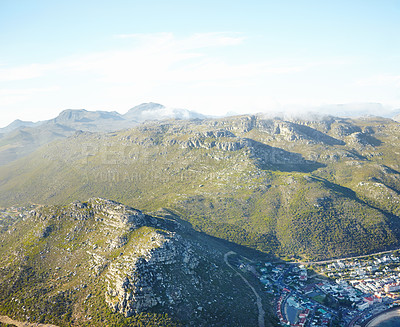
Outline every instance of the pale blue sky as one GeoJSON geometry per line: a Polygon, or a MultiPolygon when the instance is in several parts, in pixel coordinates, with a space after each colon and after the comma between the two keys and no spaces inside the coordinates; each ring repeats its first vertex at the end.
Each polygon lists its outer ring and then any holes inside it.
{"type": "Polygon", "coordinates": [[[250,1],[150,1],[81,1],[0,0],[0,127],[17,118],[34,121],[52,118],[65,108],[84,108],[90,110],[115,110],[121,113],[138,104],[151,101],[162,103],[168,106],[186,108],[209,114],[222,114],[228,111],[243,112],[271,111],[298,108],[305,110],[323,105],[339,103],[381,103],[388,109],[400,107],[400,1],[375,0],[348,1],[250,1]]]}

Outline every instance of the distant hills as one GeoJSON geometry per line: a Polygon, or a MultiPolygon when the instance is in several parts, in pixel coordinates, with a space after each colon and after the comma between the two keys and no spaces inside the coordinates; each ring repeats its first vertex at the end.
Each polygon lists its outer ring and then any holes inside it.
{"type": "Polygon", "coordinates": [[[3,128],[0,128],[0,133],[4,134],[7,133],[8,133],[16,129],[23,127],[32,127],[36,125],[40,125],[42,123],[40,122],[36,123],[29,121],[23,121],[19,119],[18,119],[14,121],[7,126],[3,128]]]}
{"type": "Polygon", "coordinates": [[[178,109],[168,108],[160,104],[154,103],[144,103],[129,110],[126,114],[122,115],[116,112],[100,111],[88,111],[84,109],[68,109],[63,111],[55,118],[48,120],[34,123],[27,121],[16,120],[9,125],[0,129],[0,165],[7,164],[32,152],[38,148],[54,140],[70,136],[78,131],[101,132],[110,132],[130,128],[145,121],[172,119],[185,119],[206,118],[202,115],[185,109],[178,109]]]}

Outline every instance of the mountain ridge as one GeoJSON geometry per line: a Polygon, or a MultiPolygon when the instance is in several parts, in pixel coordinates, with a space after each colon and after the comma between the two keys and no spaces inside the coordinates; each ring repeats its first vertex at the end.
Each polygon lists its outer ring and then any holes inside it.
{"type": "Polygon", "coordinates": [[[349,119],[339,118],[295,122],[246,115],[218,119],[147,122],[133,128],[113,133],[79,133],[51,144],[9,166],[0,168],[0,205],[6,206],[30,202],[49,204],[65,203],[93,196],[110,198],[147,211],[154,211],[165,208],[192,224],[194,228],[211,235],[282,257],[296,257],[318,259],[338,257],[348,254],[358,254],[392,248],[400,245],[400,163],[394,154],[397,150],[396,139],[400,133],[399,124],[392,120],[380,118],[349,119]]]}
{"type": "MultiPolygon", "coordinates": [[[[257,312],[252,300],[253,294],[244,282],[223,263],[223,255],[228,249],[226,245],[194,231],[171,216],[151,216],[133,208],[114,201],[98,198],[91,198],[85,202],[75,201],[64,206],[40,206],[30,210],[0,234],[0,309],[1,313],[26,320],[55,323],[60,326],[123,326],[128,325],[169,326],[182,325],[211,326],[257,324],[257,312]]],[[[275,321],[269,307],[267,320],[275,321]]],[[[270,301],[270,297],[264,294],[263,301],[270,301]]]]}

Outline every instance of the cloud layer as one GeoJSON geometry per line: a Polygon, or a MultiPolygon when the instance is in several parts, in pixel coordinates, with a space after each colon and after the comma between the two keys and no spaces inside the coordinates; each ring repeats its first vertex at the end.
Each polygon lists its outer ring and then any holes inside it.
{"type": "Polygon", "coordinates": [[[0,66],[0,95],[1,111],[10,113],[3,115],[2,125],[17,117],[32,120],[49,118],[64,108],[80,108],[124,111],[141,102],[155,101],[176,107],[184,107],[210,114],[222,114],[228,111],[245,112],[258,112],[298,105],[305,107],[330,103],[391,101],[391,106],[400,103],[399,92],[400,82],[399,75],[389,74],[365,75],[357,62],[357,58],[304,58],[289,54],[285,57],[276,58],[266,55],[265,59],[251,56],[247,50],[251,41],[245,35],[237,33],[199,33],[180,38],[171,33],[150,34],[123,34],[114,36],[119,43],[113,50],[79,54],[56,59],[47,63],[31,63],[19,66],[0,66]]]}

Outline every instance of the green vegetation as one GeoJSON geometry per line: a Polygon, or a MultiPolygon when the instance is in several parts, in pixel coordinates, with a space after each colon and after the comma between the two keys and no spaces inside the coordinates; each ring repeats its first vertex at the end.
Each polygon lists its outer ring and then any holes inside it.
{"type": "MultiPolygon", "coordinates": [[[[197,325],[240,325],[257,323],[257,312],[252,293],[246,284],[223,263],[223,256],[230,248],[224,243],[198,232],[170,217],[163,217],[160,212],[157,218],[143,215],[133,209],[117,203],[101,199],[92,199],[84,203],[76,202],[69,205],[42,206],[25,217],[14,222],[11,229],[0,234],[0,315],[6,315],[21,321],[48,323],[64,326],[178,326],[193,323],[197,325]],[[156,303],[126,314],[114,310],[107,301],[107,293],[121,291],[118,280],[125,280],[130,279],[131,287],[122,289],[135,297],[132,302],[140,301],[144,289],[144,298],[156,298],[156,303]]],[[[273,319],[270,309],[266,307],[268,319],[273,319]]],[[[271,298],[263,293],[263,301],[270,302],[271,298]]],[[[118,296],[116,302],[124,303],[118,296]]]]}
{"type": "Polygon", "coordinates": [[[173,121],[144,124],[132,129],[106,134],[81,133],[46,146],[9,166],[0,167],[0,205],[6,206],[31,203],[61,204],[96,196],[113,199],[148,212],[164,209],[190,223],[196,230],[271,254],[286,258],[319,259],[367,253],[397,247],[400,243],[400,178],[397,139],[400,135],[399,124],[391,120],[375,118],[353,120],[329,117],[325,119],[289,121],[263,119],[254,115],[202,121],[173,121]]]}

